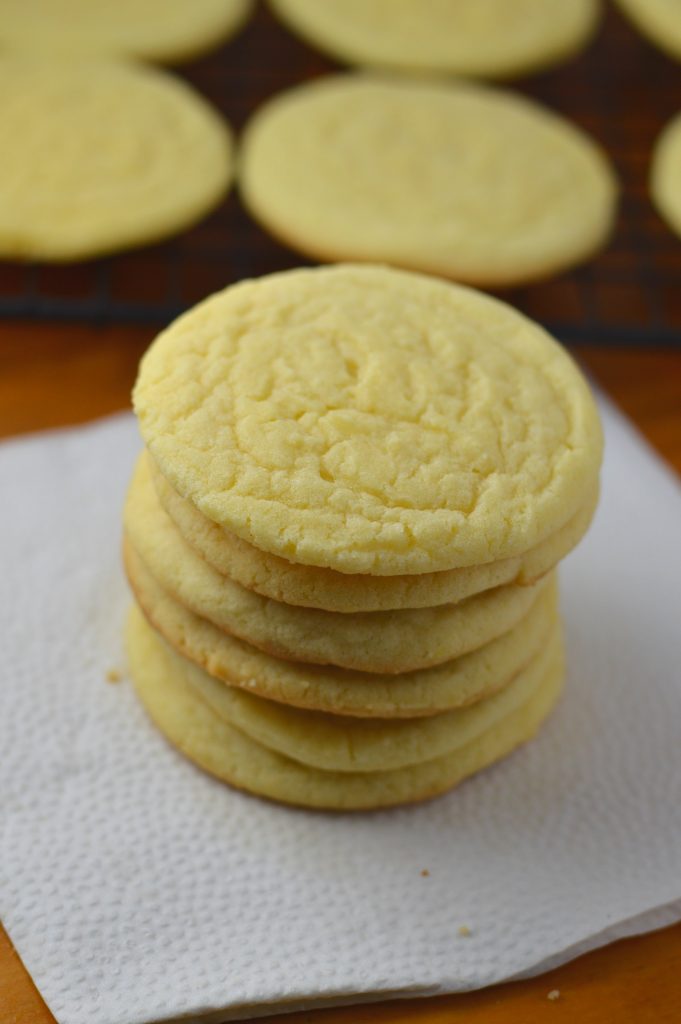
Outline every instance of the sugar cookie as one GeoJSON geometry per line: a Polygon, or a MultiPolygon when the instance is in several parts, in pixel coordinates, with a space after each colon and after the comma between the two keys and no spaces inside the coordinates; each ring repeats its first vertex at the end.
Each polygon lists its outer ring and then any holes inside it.
{"type": "MultiPolygon", "coordinates": [[[[681,114],[678,114],[666,127],[658,138],[653,152],[650,185],[652,198],[656,207],[668,224],[677,234],[681,236],[681,114]]],[[[679,17],[681,25],[681,8],[679,8],[679,17]]]]}
{"type": "Polygon", "coordinates": [[[240,28],[252,11],[252,0],[119,0],[112,2],[81,0],[3,0],[0,24],[0,44],[4,50],[39,51],[51,54],[81,54],[87,56],[129,56],[171,63],[189,59],[224,42],[240,28]]]}
{"type": "Polygon", "coordinates": [[[614,221],[616,182],[606,156],[587,135],[564,118],[520,94],[483,85],[391,79],[364,74],[344,74],[317,79],[275,96],[256,112],[243,133],[238,169],[239,188],[247,207],[261,224],[291,247],[315,259],[381,261],[483,286],[509,286],[545,277],[590,257],[605,243],[614,221]]]}
{"type": "Polygon", "coordinates": [[[327,771],[366,772],[391,770],[430,760],[458,749],[487,730],[526,702],[544,679],[550,665],[562,657],[561,629],[557,623],[545,645],[517,675],[494,695],[468,706],[433,716],[402,720],[358,719],[295,709],[258,697],[241,689],[227,686],[185,659],[181,664],[185,679],[220,717],[266,747],[303,764],[327,771]]]}
{"type": "Polygon", "coordinates": [[[392,673],[410,671],[442,663],[485,644],[515,625],[529,609],[547,578],[527,586],[508,585],[474,595],[462,602],[428,608],[345,614],[292,606],[266,598],[243,587],[217,572],[188,546],[158,502],[150,480],[134,474],[124,512],[125,535],[144,565],[166,591],[196,614],[237,637],[273,655],[291,660],[327,664],[364,671],[392,673]]]}
{"type": "Polygon", "coordinates": [[[615,0],[619,7],[645,36],[669,55],[677,60],[681,60],[681,10],[678,0],[615,0]]]}
{"type": "Polygon", "coordinates": [[[186,541],[212,566],[248,589],[283,603],[340,612],[373,611],[434,606],[459,601],[479,592],[512,582],[524,584],[533,582],[550,570],[574,548],[589,527],[598,501],[598,489],[594,491],[568,523],[535,547],[521,556],[484,565],[417,575],[391,576],[348,575],[333,570],[297,564],[259,550],[203,516],[194,505],[176,492],[155,466],[145,451],[141,458],[140,473],[150,472],[161,504],[186,541]]]}
{"type": "Polygon", "coordinates": [[[429,715],[473,703],[503,687],[528,663],[544,643],[556,618],[557,588],[553,579],[540,593],[528,612],[517,625],[483,647],[436,667],[402,674],[384,675],[288,661],[274,657],[218,629],[215,625],[193,613],[160,587],[129,546],[125,551],[126,569],[139,605],[149,620],[170,646],[217,678],[271,700],[297,707],[359,717],[406,718],[429,715]]]}
{"type": "Polygon", "coordinates": [[[147,67],[108,61],[55,60],[22,54],[0,56],[0,136],[7,141],[0,162],[0,257],[70,262],[149,243],[186,228],[207,214],[226,194],[232,175],[232,147],[230,130],[223,120],[191,87],[168,73],[147,67]]]}
{"type": "Polygon", "coordinates": [[[602,449],[601,428],[591,391],[569,355],[542,329],[505,304],[472,290],[416,274],[381,267],[343,265],[288,272],[237,284],[201,303],[160,335],[143,358],[133,398],[141,430],[156,463],[174,488],[210,519],[262,550],[296,562],[357,574],[405,575],[477,565],[523,554],[565,525],[596,489],[602,449]]]}
{"type": "Polygon", "coordinates": [[[235,786],[272,799],[302,806],[332,809],[370,809],[425,799],[447,790],[466,777],[497,760],[531,737],[554,705],[560,693],[563,676],[562,660],[552,664],[544,679],[526,703],[462,747],[452,753],[410,767],[390,771],[366,773],[328,772],[304,766],[266,748],[215,714],[184,680],[176,656],[145,624],[137,609],[133,611],[128,628],[128,649],[134,685],[151,718],[168,739],[200,767],[235,786]]]}
{"type": "Polygon", "coordinates": [[[270,0],[270,5],[283,21],[312,45],[348,63],[407,71],[450,72],[467,76],[502,77],[518,75],[562,61],[581,49],[592,35],[600,16],[600,2],[593,0],[422,0],[270,0]]]}

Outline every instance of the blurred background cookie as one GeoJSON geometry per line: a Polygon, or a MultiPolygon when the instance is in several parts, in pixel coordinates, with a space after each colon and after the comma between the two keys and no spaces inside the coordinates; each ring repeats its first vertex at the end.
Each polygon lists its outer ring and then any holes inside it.
{"type": "Polygon", "coordinates": [[[616,0],[617,4],[633,23],[648,39],[675,59],[681,60],[681,6],[677,0],[616,0]]]}
{"type": "Polygon", "coordinates": [[[383,261],[483,286],[509,286],[547,276],[589,257],[606,242],[613,226],[617,188],[609,160],[594,142],[568,121],[519,94],[482,85],[435,83],[348,73],[319,79],[274,97],[254,115],[243,134],[239,165],[239,191],[250,212],[274,235],[298,251],[318,259],[383,261]]]}
{"type": "Polygon", "coordinates": [[[101,2],[94,0],[3,0],[0,22],[0,45],[2,49],[37,50],[49,54],[67,54],[89,56],[127,56],[171,63],[189,59],[220,45],[240,29],[252,12],[254,0],[120,0],[101,2]]]}
{"type": "Polygon", "coordinates": [[[652,157],[650,185],[652,199],[661,215],[676,234],[681,235],[681,113],[669,123],[656,142],[652,157]]]}
{"type": "Polygon", "coordinates": [[[0,257],[61,262],[73,261],[155,241],[194,224],[223,200],[232,177],[232,142],[230,128],[219,114],[185,82],[161,70],[121,62],[59,59],[20,54],[0,56],[0,135],[4,141],[0,170],[0,257]]]}
{"type": "Polygon", "coordinates": [[[430,0],[270,0],[271,9],[292,29],[314,46],[347,63],[402,71],[441,72],[483,77],[511,77],[559,62],[571,56],[586,45],[597,25],[601,0],[430,0]]]}

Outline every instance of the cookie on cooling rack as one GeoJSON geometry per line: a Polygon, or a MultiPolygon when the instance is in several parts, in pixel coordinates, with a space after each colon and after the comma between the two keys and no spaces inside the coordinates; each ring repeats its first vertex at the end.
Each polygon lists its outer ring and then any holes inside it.
{"type": "Polygon", "coordinates": [[[256,112],[244,132],[239,163],[239,188],[249,211],[267,230],[293,248],[317,259],[381,261],[483,286],[510,286],[548,276],[591,257],[606,242],[613,224],[617,189],[608,159],[585,133],[543,106],[510,91],[469,83],[440,83],[348,73],[314,80],[274,97],[256,112]]]}
{"type": "Polygon", "coordinates": [[[352,64],[403,71],[442,72],[470,76],[498,78],[523,74],[562,61],[582,49],[591,37],[599,20],[601,7],[599,0],[437,0],[271,0],[269,5],[285,23],[310,43],[334,57],[352,64]]]}
{"type": "Polygon", "coordinates": [[[0,165],[0,258],[62,262],[81,260],[156,241],[195,224],[222,200],[232,180],[232,135],[223,118],[188,85],[170,74],[150,67],[119,62],[4,53],[0,57],[0,136],[5,140],[0,165]]]}

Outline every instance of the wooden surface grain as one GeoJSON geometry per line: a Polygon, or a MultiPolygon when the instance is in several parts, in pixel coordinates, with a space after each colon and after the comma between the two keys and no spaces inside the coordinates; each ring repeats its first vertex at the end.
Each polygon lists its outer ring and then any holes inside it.
{"type": "MultiPolygon", "coordinates": [[[[645,936],[627,940],[594,952],[539,978],[503,985],[477,993],[433,999],[403,1001],[332,1010],[322,1010],[269,1018],[282,1024],[439,1024],[462,1021],[468,1024],[542,1024],[555,1021],[585,1024],[663,1024],[681,1021],[681,929],[680,925],[645,936]],[[547,995],[557,990],[561,994],[554,1000],[547,995]]],[[[0,436],[83,422],[127,407],[138,359],[154,333],[146,328],[99,328],[66,325],[54,326],[5,322],[0,324],[0,436]]],[[[577,357],[668,461],[681,472],[681,351],[583,348],[576,352],[577,357]]],[[[0,929],[0,1024],[55,1024],[53,1019],[4,932],[0,929]]]]}

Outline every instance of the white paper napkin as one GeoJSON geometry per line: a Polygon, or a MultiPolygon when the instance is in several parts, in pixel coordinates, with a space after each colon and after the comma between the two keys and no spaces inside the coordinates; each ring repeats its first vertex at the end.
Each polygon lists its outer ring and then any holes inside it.
{"type": "Polygon", "coordinates": [[[458,991],[545,969],[612,938],[669,923],[681,917],[681,854],[681,492],[677,482],[618,414],[606,406],[607,449],[602,504],[595,526],[563,571],[563,605],[568,626],[570,677],[565,698],[536,741],[436,802],[370,815],[339,816],[285,809],[239,794],[205,776],[169,747],[146,719],[127,681],[109,686],[105,673],[125,667],[120,635],[128,599],[119,564],[120,511],[138,440],[131,417],[118,417],[87,428],[13,441],[0,448],[0,609],[2,637],[0,708],[0,914],[26,965],[60,1024],[138,1024],[183,1015],[225,1020],[288,1008],[392,996],[458,991]]]}

